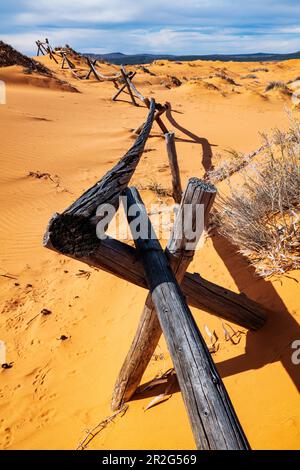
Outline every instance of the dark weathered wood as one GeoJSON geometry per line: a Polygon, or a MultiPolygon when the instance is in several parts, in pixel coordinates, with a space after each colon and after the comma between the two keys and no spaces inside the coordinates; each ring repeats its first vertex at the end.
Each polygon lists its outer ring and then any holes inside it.
{"type": "MultiPolygon", "coordinates": [[[[158,122],[160,118],[160,116],[164,113],[165,113],[167,108],[165,106],[161,106],[157,111],[154,118],[154,121],[158,122]]],[[[139,135],[142,129],[142,125],[141,125],[133,131],[135,133],[133,134],[139,135]]],[[[160,122],[162,122],[161,119],[160,122]]]]}
{"type": "Polygon", "coordinates": [[[72,61],[68,58],[67,53],[63,52],[62,53],[62,57],[63,59],[61,68],[64,69],[65,62],[66,64],[67,62],[67,66],[70,71],[74,77],[78,80],[81,80],[81,78],[77,73],[75,69],[76,68],[72,61]]]}
{"type": "MultiPolygon", "coordinates": [[[[178,282],[181,283],[189,264],[193,260],[194,251],[188,244],[192,237],[191,232],[197,228],[197,232],[193,242],[194,250],[202,234],[208,215],[216,194],[216,188],[212,185],[204,182],[196,178],[189,179],[189,181],[181,202],[173,229],[172,235],[168,244],[166,251],[169,261],[178,282]],[[184,233],[184,221],[188,219],[191,223],[185,229],[190,229],[190,233],[184,233]],[[196,225],[196,217],[203,216],[200,224],[196,225]],[[200,205],[204,206],[201,214],[197,213],[197,209],[200,205]],[[191,213],[187,214],[185,210],[187,206],[191,209],[191,213]]],[[[162,332],[158,318],[152,301],[151,294],[149,294],[132,344],[120,371],[114,390],[112,398],[112,410],[120,409],[124,403],[130,400],[139,385],[143,375],[158,344],[162,332]]]]}
{"type": "Polygon", "coordinates": [[[46,51],[45,53],[42,47],[42,43],[40,41],[36,41],[37,48],[38,48],[37,52],[37,56],[39,56],[41,52],[42,55],[44,55],[46,54],[46,51]]]}
{"type": "MultiPolygon", "coordinates": [[[[135,249],[128,245],[109,237],[105,240],[99,240],[95,235],[95,228],[89,224],[85,234],[82,230],[81,219],[71,218],[72,224],[75,236],[70,238],[69,224],[70,218],[63,218],[56,213],[50,223],[44,239],[44,246],[56,252],[61,253],[95,268],[101,269],[122,279],[143,288],[147,288],[143,267],[135,249]],[[53,221],[59,217],[61,227],[53,227],[53,221]],[[51,230],[57,232],[58,245],[51,234],[51,230]]],[[[255,331],[264,326],[269,312],[262,306],[248,297],[244,294],[238,294],[223,287],[206,280],[197,273],[186,273],[181,286],[183,292],[190,306],[218,316],[245,328],[255,331]]]]}
{"type": "Polygon", "coordinates": [[[142,102],[146,104],[147,107],[149,107],[149,103],[150,103],[149,99],[143,96],[137,89],[131,80],[128,74],[125,69],[125,67],[121,65],[121,72],[124,78],[125,76],[126,78],[126,80],[130,89],[131,89],[135,96],[137,96],[142,102]]]}
{"type": "Polygon", "coordinates": [[[51,45],[49,45],[48,44],[47,51],[49,55],[50,59],[54,60],[56,63],[57,65],[58,63],[58,61],[55,56],[50,46],[51,45]]]}
{"type": "MultiPolygon", "coordinates": [[[[112,98],[113,101],[117,101],[116,100],[121,93],[124,92],[125,88],[127,88],[127,83],[123,83],[125,84],[123,85],[122,86],[116,93],[112,98]]],[[[129,72],[128,77],[132,80],[135,76],[137,72],[129,72]]]]}
{"type": "MultiPolygon", "coordinates": [[[[119,205],[119,198],[121,193],[127,186],[143,153],[145,145],[150,133],[153,122],[155,110],[155,101],[151,100],[150,110],[142,132],[128,152],[122,158],[114,168],[107,173],[104,177],[85,193],[60,215],[57,213],[51,221],[46,234],[45,244],[54,246],[59,252],[67,254],[72,242],[74,245],[70,252],[77,253],[76,243],[77,237],[80,237],[80,231],[82,228],[82,236],[88,243],[89,247],[94,246],[93,243],[98,241],[94,225],[100,220],[96,214],[97,208],[102,205],[111,204],[117,209],[119,205]],[[64,238],[64,234],[67,235],[68,242],[64,238]],[[70,225],[70,229],[66,226],[70,225]]],[[[83,243],[81,248],[85,254],[89,251],[83,243]]]]}
{"type": "Polygon", "coordinates": [[[120,73],[118,73],[112,76],[102,74],[102,73],[96,70],[95,65],[96,62],[95,61],[91,61],[89,57],[86,57],[87,61],[88,64],[90,68],[90,72],[92,72],[97,80],[100,81],[110,81],[115,82],[123,75],[120,73]]]}
{"type": "Polygon", "coordinates": [[[138,106],[137,102],[136,101],[132,91],[131,88],[129,81],[128,75],[126,74],[122,68],[121,69],[121,73],[127,89],[131,99],[134,106],[138,106]]]}
{"type": "Polygon", "coordinates": [[[215,366],[205,343],[181,292],[178,284],[160,244],[155,236],[145,208],[137,190],[133,188],[128,188],[125,192],[127,199],[127,218],[131,225],[136,217],[130,214],[132,207],[137,208],[139,220],[143,219],[141,226],[148,224],[149,234],[153,235],[150,239],[135,238],[135,243],[142,259],[148,285],[176,372],[179,384],[189,417],[197,448],[203,450],[245,450],[250,448],[237,417],[221,378],[215,366]]]}
{"type": "MultiPolygon", "coordinates": [[[[92,71],[91,67],[87,74],[85,78],[87,80],[89,79],[92,72],[92,71]]],[[[95,67],[97,63],[97,59],[96,59],[92,61],[91,62],[94,67],[95,67]]],[[[88,65],[89,65],[89,61],[87,60],[88,65]]]]}
{"type": "Polygon", "coordinates": [[[175,142],[175,135],[172,131],[171,133],[166,133],[165,135],[167,150],[168,157],[171,171],[172,179],[173,197],[176,203],[180,203],[182,195],[182,190],[180,174],[177,154],[175,142]]]}

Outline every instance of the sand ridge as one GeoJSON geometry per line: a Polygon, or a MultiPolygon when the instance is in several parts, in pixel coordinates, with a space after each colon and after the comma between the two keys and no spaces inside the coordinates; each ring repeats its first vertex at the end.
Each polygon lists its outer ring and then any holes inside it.
{"type": "MultiPolygon", "coordinates": [[[[110,101],[115,89],[111,83],[80,82],[46,57],[35,58],[53,70],[57,77],[77,88],[80,93],[70,93],[66,89],[52,87],[49,81],[37,87],[38,76],[27,75],[17,66],[0,69],[0,79],[7,81],[7,105],[0,107],[1,144],[0,243],[1,272],[0,281],[0,338],[7,345],[7,362],[13,362],[12,369],[0,371],[0,449],[74,449],[85,434],[85,429],[93,427],[111,414],[110,400],[115,380],[136,329],[147,292],[119,279],[42,249],[41,242],[48,220],[54,212],[61,211],[116,163],[130,146],[134,138],[131,131],[143,121],[146,110],[131,106],[124,95],[117,104],[110,101]],[[29,176],[30,172],[50,174],[51,178],[29,176]],[[51,313],[43,316],[42,309],[48,309],[51,313]]],[[[201,330],[208,341],[204,325],[218,333],[220,346],[214,358],[251,445],[254,449],[300,448],[299,367],[291,365],[290,342],[299,336],[299,272],[294,272],[279,280],[262,280],[255,277],[253,271],[228,243],[219,237],[207,238],[203,249],[197,253],[190,269],[225,287],[245,293],[274,312],[266,327],[258,333],[242,332],[238,345],[225,341],[221,321],[203,311],[192,310],[201,330]]],[[[260,145],[260,133],[276,127],[286,129],[289,124],[284,107],[291,107],[291,98],[276,91],[265,92],[266,85],[273,80],[291,81],[300,75],[300,61],[295,60],[282,63],[235,63],[207,62],[175,63],[159,61],[147,66],[151,74],[139,69],[135,82],[144,94],[161,102],[169,101],[173,105],[165,124],[177,135],[177,148],[183,184],[192,176],[202,177],[215,160],[216,154],[230,147],[247,153],[260,145]],[[175,86],[170,77],[177,77],[183,85],[175,86]],[[248,74],[255,74],[258,78],[241,78],[248,74]],[[269,71],[251,71],[262,67],[269,71]]],[[[152,389],[131,401],[127,413],[105,428],[88,446],[92,449],[171,449],[194,448],[194,442],[180,393],[176,390],[167,402],[143,411],[160,389],[152,389]]],[[[146,187],[152,179],[170,189],[170,175],[164,140],[155,124],[146,151],[131,183],[146,187]]],[[[165,343],[162,339],[142,382],[149,381],[172,366],[165,343]]],[[[140,191],[147,205],[158,201],[158,196],[147,188],[140,191]]],[[[100,68],[103,73],[111,73],[116,67],[101,63],[100,68]]]]}

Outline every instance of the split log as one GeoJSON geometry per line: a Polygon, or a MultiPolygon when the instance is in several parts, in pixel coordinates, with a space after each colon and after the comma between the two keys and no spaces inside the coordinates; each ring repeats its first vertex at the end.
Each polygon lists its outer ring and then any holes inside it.
{"type": "MultiPolygon", "coordinates": [[[[169,262],[179,284],[181,283],[189,264],[193,260],[194,251],[188,247],[192,233],[185,233],[187,230],[194,231],[198,221],[195,219],[201,215],[197,211],[197,205],[203,205],[202,220],[194,237],[193,243],[194,249],[201,236],[211,208],[216,195],[216,189],[212,184],[207,184],[196,178],[189,179],[189,181],[178,212],[171,237],[166,250],[169,262]],[[185,209],[188,206],[192,213],[187,214],[185,209]],[[189,226],[184,227],[184,222],[189,219],[189,226]]],[[[162,332],[155,308],[152,302],[151,294],[149,294],[146,301],[145,306],[135,336],[117,379],[112,398],[112,410],[120,409],[124,403],[130,400],[139,385],[143,375],[157,346],[162,332]]]]}
{"type": "MultiPolygon", "coordinates": [[[[122,86],[116,93],[112,98],[113,101],[117,101],[116,100],[121,93],[124,92],[125,88],[127,87],[127,83],[123,83],[125,84],[123,85],[122,86]]],[[[135,76],[137,72],[130,72],[128,75],[128,77],[132,80],[135,76]]]]}
{"type": "Polygon", "coordinates": [[[100,80],[100,78],[95,68],[95,60],[93,63],[89,58],[88,56],[87,58],[87,62],[90,68],[90,72],[89,77],[91,73],[93,73],[95,77],[99,82],[100,80]]]}
{"type": "Polygon", "coordinates": [[[49,55],[50,59],[54,60],[56,63],[57,65],[58,63],[58,62],[54,54],[54,53],[51,48],[50,45],[48,45],[47,50],[47,51],[49,55]]]}
{"type": "MultiPolygon", "coordinates": [[[[164,133],[164,131],[165,129],[168,133],[168,129],[163,127],[164,125],[161,119],[160,118],[161,115],[166,112],[167,108],[166,106],[160,106],[160,109],[157,110],[156,115],[155,113],[154,121],[156,121],[161,128],[164,133]]],[[[134,130],[134,134],[135,134],[139,135],[142,129],[142,126],[140,126],[134,130]]]]}
{"type": "MultiPolygon", "coordinates": [[[[59,226],[53,223],[60,214],[55,214],[51,220],[44,238],[44,246],[47,248],[98,269],[101,269],[139,287],[147,288],[143,267],[134,248],[110,237],[100,241],[95,235],[95,228],[90,225],[86,227],[86,231],[83,234],[81,220],[72,219],[72,238],[69,228],[71,218],[59,218],[59,226]]],[[[238,294],[203,278],[197,273],[186,273],[181,286],[183,292],[190,306],[202,310],[248,329],[255,331],[263,327],[268,315],[267,309],[243,294],[238,294]]]]}
{"type": "MultiPolygon", "coordinates": [[[[68,250],[77,255],[81,251],[76,248],[76,241],[78,236],[83,237],[90,248],[99,241],[96,235],[95,225],[100,220],[96,213],[99,206],[107,204],[110,204],[117,209],[119,205],[119,199],[120,195],[127,186],[143,153],[145,145],[150,133],[153,122],[155,110],[155,101],[151,100],[149,113],[142,132],[138,137],[132,147],[108,173],[61,214],[55,214],[51,221],[45,236],[46,238],[45,244],[53,245],[59,252],[69,254],[68,250]],[[60,228],[62,231],[66,230],[67,239],[64,239],[64,234],[60,232],[60,228]]],[[[88,253],[87,247],[83,242],[82,249],[82,253],[88,253]]]]}
{"type": "Polygon", "coordinates": [[[77,80],[81,80],[81,78],[78,74],[75,69],[76,68],[72,61],[67,57],[66,53],[62,53],[62,55],[63,59],[61,68],[64,69],[64,66],[66,62],[68,67],[68,68],[72,74],[77,80]]]}
{"type": "Polygon", "coordinates": [[[144,205],[137,190],[129,187],[125,192],[127,199],[127,217],[130,224],[135,220],[136,216],[129,215],[132,207],[137,208],[137,214],[142,226],[148,225],[148,233],[153,237],[148,239],[138,238],[134,240],[141,257],[147,282],[175,369],[182,394],[189,417],[196,444],[199,450],[246,450],[250,448],[221,378],[216,368],[206,345],[181,292],[177,282],[158,240],[154,236],[154,232],[150,222],[144,205]]]}
{"type": "Polygon", "coordinates": [[[38,48],[37,52],[37,56],[39,56],[40,52],[43,55],[45,55],[47,52],[42,43],[38,40],[37,42],[36,40],[36,44],[38,48]]]}
{"type": "Polygon", "coordinates": [[[149,108],[149,103],[150,103],[149,99],[143,96],[137,89],[129,77],[127,72],[126,71],[124,66],[121,66],[121,72],[124,78],[125,76],[126,78],[126,80],[130,89],[130,93],[131,91],[132,90],[135,95],[149,108]]]}
{"type": "Polygon", "coordinates": [[[182,189],[177,154],[175,142],[175,135],[172,131],[172,133],[166,133],[165,136],[169,161],[171,172],[172,178],[173,198],[176,203],[180,203],[182,195],[182,189]]]}
{"type": "Polygon", "coordinates": [[[97,61],[98,60],[92,62],[88,56],[87,58],[87,62],[96,79],[99,81],[103,80],[104,81],[111,81],[115,82],[122,76],[121,73],[118,73],[112,76],[102,74],[102,73],[96,70],[95,65],[97,61]]]}
{"type": "MultiPolygon", "coordinates": [[[[87,74],[85,78],[87,80],[89,79],[92,72],[92,71],[91,67],[87,74]]],[[[91,64],[95,67],[97,63],[97,59],[96,59],[92,61],[91,60],[91,64]]],[[[87,61],[88,65],[89,65],[88,59],[87,61]]]]}

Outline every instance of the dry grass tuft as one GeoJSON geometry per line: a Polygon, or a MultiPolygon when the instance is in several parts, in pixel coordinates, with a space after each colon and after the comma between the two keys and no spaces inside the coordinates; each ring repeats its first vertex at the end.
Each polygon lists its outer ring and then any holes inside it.
{"type": "Polygon", "coordinates": [[[162,197],[172,197],[172,195],[171,191],[163,187],[162,186],[161,184],[154,180],[150,180],[146,185],[142,185],[142,184],[137,185],[138,189],[143,190],[149,190],[155,193],[157,196],[162,197]]]}
{"type": "Polygon", "coordinates": [[[258,78],[257,75],[253,74],[247,74],[240,77],[242,79],[256,79],[258,78]]]}
{"type": "Polygon", "coordinates": [[[258,67],[258,68],[251,69],[250,72],[255,72],[253,73],[258,72],[269,72],[269,69],[267,68],[262,67],[258,67]]]}
{"type": "Polygon", "coordinates": [[[290,94],[292,93],[287,84],[281,81],[271,81],[273,82],[269,82],[265,89],[265,93],[274,89],[278,89],[284,92],[285,93],[290,94]]]}
{"type": "Polygon", "coordinates": [[[246,256],[254,266],[258,274],[264,277],[276,274],[281,274],[289,270],[300,268],[300,124],[295,122],[292,130],[287,134],[276,131],[271,142],[267,141],[266,157],[259,165],[253,164],[243,172],[243,184],[236,187],[231,186],[229,195],[225,197],[220,197],[217,203],[215,215],[219,232],[239,248],[239,252],[246,256]]]}

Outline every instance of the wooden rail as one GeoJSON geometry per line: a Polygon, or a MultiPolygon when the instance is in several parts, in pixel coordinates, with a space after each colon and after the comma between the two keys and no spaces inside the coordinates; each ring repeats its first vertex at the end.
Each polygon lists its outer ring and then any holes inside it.
{"type": "MultiPolygon", "coordinates": [[[[183,197],[181,203],[174,225],[172,235],[165,252],[168,258],[171,267],[179,284],[181,283],[188,267],[193,258],[194,250],[187,248],[191,238],[194,237],[193,244],[195,249],[204,229],[204,225],[215,197],[216,193],[216,188],[196,178],[190,179],[183,197]],[[197,225],[197,217],[200,212],[196,210],[202,205],[203,209],[203,223],[198,225],[198,230],[195,235],[191,233],[188,240],[186,233],[184,237],[184,223],[187,217],[185,210],[187,206],[191,210],[191,214],[188,214],[191,219],[189,230],[194,230],[197,225]]],[[[143,375],[157,346],[162,333],[160,325],[152,300],[151,293],[147,298],[141,318],[134,339],[120,372],[116,383],[112,399],[112,410],[120,409],[124,403],[130,400],[139,385],[143,375]]]]}
{"type": "MultiPolygon", "coordinates": [[[[268,311],[243,294],[237,294],[204,279],[198,275],[186,272],[204,228],[216,194],[216,187],[196,178],[190,178],[183,196],[174,133],[168,131],[161,117],[168,108],[168,104],[162,105],[142,95],[132,81],[137,72],[127,72],[122,65],[119,73],[110,76],[101,74],[96,68],[97,60],[86,59],[89,69],[85,77],[79,77],[72,62],[65,51],[61,51],[62,69],[66,64],[75,77],[89,79],[92,73],[98,81],[112,81],[118,90],[113,97],[114,102],[123,93],[127,93],[136,107],[140,101],[149,109],[146,122],[135,131],[138,136],[130,149],[110,171],[60,214],[56,213],[49,222],[44,238],[44,246],[52,250],[108,272],[149,291],[135,337],[117,379],[112,399],[112,409],[117,410],[132,397],[156,348],[163,331],[175,369],[198,449],[249,449],[248,443],[224,386],[205,343],[189,309],[188,304],[255,331],[264,325],[268,311]],[[169,242],[164,253],[157,239],[143,203],[137,189],[127,187],[142,155],[154,121],[158,124],[165,137],[172,178],[173,198],[180,205],[169,242]],[[148,228],[148,238],[134,237],[136,248],[107,236],[98,239],[96,228],[104,216],[98,209],[110,205],[117,211],[122,195],[127,197],[126,211],[129,225],[136,219],[129,211],[135,205],[142,220],[141,225],[148,228]],[[203,208],[203,225],[196,225],[199,205],[203,208]],[[186,219],[190,222],[189,232],[183,230],[186,219]],[[188,215],[184,212],[187,204],[191,211],[188,215]]],[[[38,54],[48,53],[57,62],[48,40],[43,43],[37,40],[38,54]]],[[[105,230],[115,214],[105,218],[105,230]]]]}
{"type": "MultiPolygon", "coordinates": [[[[203,450],[246,450],[250,448],[234,410],[223,383],[212,360],[211,356],[180,290],[179,286],[157,239],[152,236],[150,239],[136,238],[135,243],[141,257],[151,295],[173,362],[182,394],[189,417],[197,448],[203,450]]],[[[127,216],[130,224],[134,219],[130,214],[130,209],[134,204],[138,209],[140,218],[143,217],[142,225],[148,224],[149,233],[153,234],[153,228],[148,218],[147,212],[136,188],[128,188],[126,192],[127,200],[127,216]]]]}

